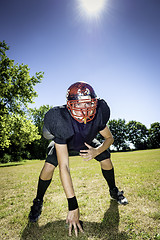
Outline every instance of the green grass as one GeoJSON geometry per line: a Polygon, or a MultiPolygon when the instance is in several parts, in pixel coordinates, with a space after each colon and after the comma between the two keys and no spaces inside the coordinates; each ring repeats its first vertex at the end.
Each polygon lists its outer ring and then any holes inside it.
{"type": "MultiPolygon", "coordinates": [[[[70,168],[76,194],[79,204],[81,215],[81,219],[84,223],[84,234],[80,233],[78,239],[91,240],[120,240],[133,239],[137,240],[148,239],[160,239],[160,149],[154,150],[138,151],[122,153],[112,153],[112,160],[114,165],[117,185],[120,190],[124,189],[125,195],[130,203],[126,206],[119,206],[114,201],[110,201],[107,184],[102,176],[99,164],[94,160],[87,162],[82,161],[81,157],[70,157],[70,168]]],[[[45,196],[43,211],[38,223],[32,224],[28,223],[28,215],[32,201],[36,194],[37,183],[40,171],[45,161],[36,160],[30,161],[0,165],[0,239],[19,240],[64,240],[71,239],[68,235],[68,231],[65,222],[67,211],[67,203],[63,189],[60,181],[58,167],[56,170],[51,184],[45,196]]],[[[73,232],[72,239],[76,239],[73,232]]]]}

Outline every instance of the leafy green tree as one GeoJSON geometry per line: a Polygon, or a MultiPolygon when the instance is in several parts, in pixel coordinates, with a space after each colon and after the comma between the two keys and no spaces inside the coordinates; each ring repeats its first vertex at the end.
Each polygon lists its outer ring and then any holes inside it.
{"type": "Polygon", "coordinates": [[[154,122],[156,123],[152,123],[150,128],[149,131],[149,135],[148,140],[149,148],[160,148],[160,123],[158,122],[154,122]]]}
{"type": "Polygon", "coordinates": [[[33,122],[38,129],[39,135],[41,135],[41,138],[38,140],[36,140],[29,145],[28,146],[27,148],[30,153],[31,157],[31,158],[36,159],[44,159],[46,156],[46,150],[49,143],[49,141],[45,139],[42,135],[43,122],[45,113],[53,106],[45,105],[44,105],[39,108],[30,109],[30,116],[33,122]]]}
{"type": "Polygon", "coordinates": [[[34,86],[38,83],[40,83],[43,76],[43,73],[40,72],[35,74],[35,76],[30,77],[29,73],[29,69],[27,65],[19,64],[21,65],[15,64],[14,65],[14,60],[11,60],[7,57],[5,52],[10,49],[9,48],[5,42],[0,42],[0,79],[1,83],[0,94],[0,106],[2,110],[7,110],[8,113],[19,113],[23,114],[23,112],[28,105],[28,103],[33,103],[33,99],[38,96],[37,95],[36,91],[34,90],[34,86]]]}
{"type": "Polygon", "coordinates": [[[28,103],[33,103],[33,100],[37,95],[36,91],[33,89],[36,84],[41,82],[43,75],[44,74],[40,72],[35,74],[35,76],[30,77],[29,73],[29,69],[27,65],[19,64],[14,64],[14,60],[9,59],[5,53],[10,49],[4,41],[0,43],[0,85],[1,83],[0,92],[0,156],[2,156],[5,152],[10,151],[9,147],[10,148],[15,145],[18,147],[23,146],[39,138],[38,132],[35,126],[27,119],[26,114],[28,103]],[[30,137],[26,133],[30,131],[30,137]],[[21,130],[20,135],[17,129],[21,130]],[[19,146],[17,140],[15,140],[19,138],[19,146]],[[31,129],[34,133],[32,136],[31,129]],[[17,125],[15,124],[19,124],[19,128],[17,125]]]}
{"type": "Polygon", "coordinates": [[[113,145],[117,150],[117,151],[121,150],[125,150],[128,149],[128,145],[126,139],[127,141],[126,125],[125,121],[124,119],[120,119],[116,120],[114,119],[109,121],[108,125],[112,134],[114,138],[114,142],[113,145]]]}
{"type": "Polygon", "coordinates": [[[140,150],[141,149],[147,149],[148,133],[148,128],[147,130],[146,126],[139,122],[134,121],[130,121],[127,125],[127,128],[128,140],[131,141],[129,142],[133,144],[135,148],[140,150]]]}
{"type": "Polygon", "coordinates": [[[18,161],[23,157],[25,150],[26,144],[31,144],[34,140],[42,138],[40,137],[42,136],[38,135],[38,129],[31,121],[26,118],[26,116],[21,116],[17,114],[14,114],[11,116],[12,130],[10,133],[10,139],[11,145],[7,151],[12,157],[11,160],[14,161],[18,161]]]}

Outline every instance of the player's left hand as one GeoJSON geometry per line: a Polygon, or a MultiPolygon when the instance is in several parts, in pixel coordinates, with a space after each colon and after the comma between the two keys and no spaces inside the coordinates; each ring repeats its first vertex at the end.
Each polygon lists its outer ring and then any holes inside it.
{"type": "Polygon", "coordinates": [[[83,159],[84,161],[88,161],[94,158],[98,155],[98,150],[95,148],[94,148],[88,144],[86,142],[85,145],[89,148],[86,150],[80,150],[80,155],[83,159]]]}
{"type": "Polygon", "coordinates": [[[82,220],[81,222],[79,219],[79,210],[77,207],[77,209],[70,211],[69,211],[67,216],[66,223],[69,224],[69,236],[73,235],[72,234],[72,229],[76,230],[75,231],[76,238],[77,236],[78,238],[78,230],[79,230],[83,233],[84,233],[83,228],[82,220]]]}

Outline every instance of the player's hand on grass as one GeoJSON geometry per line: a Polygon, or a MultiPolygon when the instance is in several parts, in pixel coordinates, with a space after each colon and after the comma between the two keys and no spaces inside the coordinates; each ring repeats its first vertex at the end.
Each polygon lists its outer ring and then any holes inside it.
{"type": "Polygon", "coordinates": [[[79,220],[79,210],[77,207],[77,209],[70,211],[69,211],[67,216],[66,223],[69,224],[69,235],[70,237],[72,233],[72,229],[74,229],[76,237],[78,236],[78,232],[80,230],[83,234],[83,230],[79,220]]]}
{"type": "Polygon", "coordinates": [[[85,150],[80,150],[80,155],[83,159],[84,161],[88,161],[94,158],[98,155],[98,150],[95,148],[94,148],[88,144],[86,142],[85,145],[89,148],[85,150]]]}

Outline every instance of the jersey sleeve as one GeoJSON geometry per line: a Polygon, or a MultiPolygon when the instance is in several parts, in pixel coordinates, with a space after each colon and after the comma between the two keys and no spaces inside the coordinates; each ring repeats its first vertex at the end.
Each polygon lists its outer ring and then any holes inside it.
{"type": "Polygon", "coordinates": [[[60,144],[66,144],[67,142],[67,140],[66,139],[62,139],[55,137],[54,140],[55,143],[60,144]]]}
{"type": "Polygon", "coordinates": [[[110,117],[110,109],[108,105],[105,100],[101,99],[99,101],[99,113],[100,117],[99,126],[99,131],[103,130],[105,128],[108,121],[110,117]]]}
{"type": "Polygon", "coordinates": [[[63,107],[56,107],[51,109],[45,114],[44,121],[43,132],[43,136],[47,139],[52,139],[57,143],[61,144],[65,144],[66,143],[68,138],[70,138],[73,134],[73,130],[71,124],[70,116],[68,111],[65,106],[61,106],[63,107]]]}
{"type": "Polygon", "coordinates": [[[67,141],[65,139],[61,139],[57,137],[56,137],[49,132],[45,126],[44,124],[43,129],[43,137],[48,140],[54,140],[55,143],[62,144],[66,144],[67,141]]]}
{"type": "Polygon", "coordinates": [[[45,126],[44,124],[43,126],[43,137],[48,140],[53,140],[54,136],[55,135],[53,135],[49,132],[45,126]]]}

